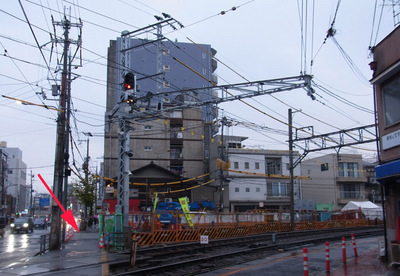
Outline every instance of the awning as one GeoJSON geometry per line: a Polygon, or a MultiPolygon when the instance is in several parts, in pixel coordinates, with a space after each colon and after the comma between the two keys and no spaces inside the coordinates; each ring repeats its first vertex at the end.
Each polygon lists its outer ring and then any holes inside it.
{"type": "Polygon", "coordinates": [[[376,177],[378,180],[381,179],[396,176],[400,176],[400,160],[396,160],[385,164],[380,165],[375,168],[376,177]]]}

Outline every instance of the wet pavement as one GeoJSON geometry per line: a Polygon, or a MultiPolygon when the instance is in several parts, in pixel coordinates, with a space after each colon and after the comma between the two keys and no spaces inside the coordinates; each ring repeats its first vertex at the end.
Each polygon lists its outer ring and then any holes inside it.
{"type": "MultiPolygon", "coordinates": [[[[105,249],[98,248],[99,242],[97,229],[89,229],[88,231],[77,233],[63,247],[61,251],[50,251],[43,255],[17,260],[10,260],[2,261],[0,265],[0,275],[4,276],[27,275],[67,275],[71,276],[80,275],[90,276],[95,275],[110,275],[106,262],[128,257],[114,253],[107,253],[105,249]]],[[[350,241],[347,241],[346,249],[347,257],[345,266],[343,263],[341,241],[330,242],[330,273],[326,273],[325,245],[308,245],[308,272],[310,276],[330,275],[337,276],[356,276],[360,275],[377,276],[391,276],[400,275],[400,271],[387,265],[380,259],[378,240],[384,237],[357,239],[358,258],[354,256],[353,249],[350,241]]],[[[304,275],[303,264],[303,246],[282,251],[278,254],[255,261],[224,268],[212,272],[201,274],[209,276],[222,275],[250,275],[254,276],[261,275],[304,275]]]]}
{"type": "Polygon", "coordinates": [[[107,267],[102,268],[102,263],[107,260],[109,254],[103,249],[98,248],[99,242],[98,233],[98,229],[88,229],[88,231],[74,234],[70,241],[64,244],[62,250],[56,251],[49,251],[42,255],[34,256],[34,254],[29,258],[3,261],[0,266],[0,275],[4,276],[27,275],[84,275],[88,276],[95,275],[108,275],[107,267]]]}
{"type": "Polygon", "coordinates": [[[211,272],[199,274],[205,276],[242,276],[246,275],[257,276],[271,275],[288,276],[296,276],[300,275],[319,276],[327,275],[340,276],[391,276],[400,275],[400,271],[387,265],[380,257],[378,240],[384,239],[382,237],[374,237],[356,240],[358,257],[354,257],[354,250],[350,240],[346,242],[346,264],[343,263],[343,253],[341,241],[331,242],[329,246],[330,260],[330,273],[326,271],[325,244],[317,245],[311,244],[296,248],[284,250],[277,254],[262,259],[219,269],[211,272]],[[307,258],[308,256],[308,274],[304,273],[303,250],[305,246],[308,251],[307,258]]]}

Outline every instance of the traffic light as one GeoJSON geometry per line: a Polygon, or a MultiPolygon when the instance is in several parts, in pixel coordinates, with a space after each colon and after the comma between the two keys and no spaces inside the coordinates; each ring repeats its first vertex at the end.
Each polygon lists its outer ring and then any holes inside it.
{"type": "Polygon", "coordinates": [[[127,95],[127,97],[125,101],[127,104],[135,104],[136,100],[135,99],[132,95],[127,95]]]}
{"type": "Polygon", "coordinates": [[[125,73],[124,80],[124,90],[128,90],[135,89],[135,75],[133,73],[129,72],[126,75],[125,73]]]}

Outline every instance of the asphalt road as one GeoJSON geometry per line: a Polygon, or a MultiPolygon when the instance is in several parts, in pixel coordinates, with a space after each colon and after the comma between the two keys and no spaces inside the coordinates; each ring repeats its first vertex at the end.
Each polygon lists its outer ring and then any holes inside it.
{"type": "Polygon", "coordinates": [[[29,232],[28,234],[20,232],[11,234],[9,227],[7,227],[6,232],[4,238],[0,238],[0,263],[9,263],[13,261],[16,262],[24,262],[30,258],[32,258],[35,254],[39,252],[40,248],[40,236],[50,233],[50,226],[46,229],[35,229],[32,234],[29,232]]]}

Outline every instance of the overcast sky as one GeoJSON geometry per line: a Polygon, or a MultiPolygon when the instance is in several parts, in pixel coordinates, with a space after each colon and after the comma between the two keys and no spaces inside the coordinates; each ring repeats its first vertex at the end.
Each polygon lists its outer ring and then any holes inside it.
{"type": "MultiPolygon", "coordinates": [[[[295,113],[293,124],[297,127],[314,126],[314,131],[319,134],[366,125],[374,124],[372,86],[367,81],[373,76],[368,64],[373,60],[368,47],[375,45],[394,29],[393,14],[390,6],[382,7],[382,1],[341,1],[338,8],[338,1],[301,1],[239,0],[235,1],[131,0],[50,0],[4,0],[0,8],[1,14],[0,48],[3,53],[1,57],[0,80],[1,94],[39,104],[54,106],[58,104],[51,95],[49,88],[60,75],[54,72],[61,57],[62,45],[49,43],[54,35],[52,21],[61,22],[64,10],[74,24],[81,18],[83,24],[82,66],[72,71],[79,76],[72,82],[72,92],[74,115],[71,121],[75,146],[70,159],[80,168],[86,153],[87,146],[85,133],[89,132],[94,136],[90,138],[91,171],[95,171],[102,161],[104,120],[106,92],[106,58],[109,41],[118,38],[123,30],[131,31],[156,23],[155,15],[161,16],[161,12],[168,13],[186,27],[175,31],[165,30],[164,34],[170,39],[190,43],[188,38],[198,43],[209,44],[218,51],[216,57],[228,67],[220,63],[216,72],[219,78],[219,84],[234,83],[290,77],[304,73],[313,75],[316,83],[326,89],[321,89],[315,86],[316,100],[312,101],[305,90],[301,89],[245,100],[263,112],[257,111],[239,102],[232,102],[220,105],[221,113],[236,122],[253,122],[257,127],[250,129],[243,124],[228,128],[228,134],[250,137],[243,143],[250,148],[287,150],[287,127],[288,108],[303,111],[295,113]],[[334,19],[334,35],[324,40],[334,19]],[[43,101],[42,90],[47,94],[48,99],[43,101]],[[265,131],[266,126],[272,130],[265,131]]],[[[51,186],[53,181],[57,113],[41,107],[17,104],[13,101],[2,97],[0,101],[0,141],[6,141],[9,147],[19,147],[23,152],[23,160],[36,176],[39,172],[51,186]]],[[[355,148],[341,149],[341,153],[359,153],[370,159],[375,156],[376,145],[372,143],[355,148]]],[[[44,193],[44,188],[35,175],[33,188],[44,193]]],[[[55,27],[56,34],[59,38],[63,33],[61,27],[55,27]]],[[[76,40],[76,32],[72,27],[71,38],[76,40]]],[[[330,152],[320,152],[316,155],[326,154],[330,152]]]]}

